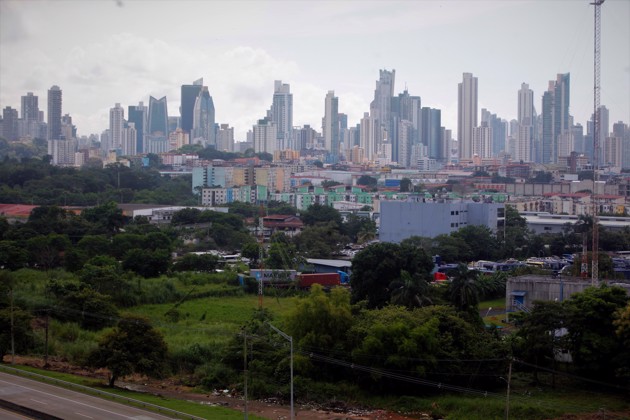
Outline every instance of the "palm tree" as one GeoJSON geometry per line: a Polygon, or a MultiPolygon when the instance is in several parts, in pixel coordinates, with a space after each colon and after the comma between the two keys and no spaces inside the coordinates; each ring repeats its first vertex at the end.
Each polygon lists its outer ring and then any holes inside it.
{"type": "Polygon", "coordinates": [[[401,269],[400,278],[395,280],[389,285],[390,295],[390,300],[392,304],[405,306],[410,309],[423,306],[427,304],[433,304],[429,296],[429,285],[426,280],[411,276],[407,271],[401,269]]]}
{"type": "Polygon", "coordinates": [[[458,311],[471,313],[477,313],[477,316],[480,291],[480,287],[477,281],[478,272],[473,270],[469,270],[467,266],[463,264],[459,264],[454,274],[453,280],[450,285],[450,295],[452,303],[458,311]]]}

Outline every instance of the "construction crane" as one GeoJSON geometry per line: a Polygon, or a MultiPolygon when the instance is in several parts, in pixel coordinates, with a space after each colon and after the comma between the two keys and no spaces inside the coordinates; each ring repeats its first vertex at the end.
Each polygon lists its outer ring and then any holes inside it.
{"type": "Polygon", "coordinates": [[[597,198],[597,192],[600,149],[600,127],[601,123],[600,106],[600,73],[601,67],[600,58],[601,52],[600,48],[601,40],[601,7],[605,0],[596,0],[590,4],[594,6],[594,107],[593,152],[593,179],[592,200],[592,247],[592,264],[591,277],[592,285],[596,285],[599,281],[598,252],[599,235],[598,220],[599,204],[597,198]]]}

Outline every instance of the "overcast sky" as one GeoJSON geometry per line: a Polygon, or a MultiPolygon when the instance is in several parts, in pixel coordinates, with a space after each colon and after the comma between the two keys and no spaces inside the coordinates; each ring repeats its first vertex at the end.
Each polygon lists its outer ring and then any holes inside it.
{"type": "MultiPolygon", "coordinates": [[[[395,91],[421,96],[423,105],[442,109],[442,123],[456,135],[457,85],[466,71],[478,77],[479,112],[484,107],[508,120],[516,118],[517,92],[523,81],[534,90],[536,111],[540,113],[542,93],[557,73],[571,72],[571,113],[583,126],[593,112],[593,9],[588,0],[398,1],[335,0],[331,1],[252,1],[48,0],[0,0],[0,106],[20,109],[20,97],[30,91],[39,96],[40,109],[46,111],[47,89],[56,84],[63,90],[63,114],[70,113],[80,135],[100,133],[108,127],[109,109],[119,102],[125,107],[156,97],[167,96],[169,115],[179,115],[180,87],[202,77],[214,100],[217,122],[233,125],[238,142],[271,105],[274,79],[290,84],[294,103],[294,126],[308,124],[320,131],[326,92],[333,89],[339,100],[339,111],[348,114],[348,125],[354,125],[369,108],[380,69],[396,70],[395,91]]],[[[601,103],[610,109],[610,123],[621,120],[630,124],[630,0],[607,0],[602,7],[602,78],[601,103]]]]}

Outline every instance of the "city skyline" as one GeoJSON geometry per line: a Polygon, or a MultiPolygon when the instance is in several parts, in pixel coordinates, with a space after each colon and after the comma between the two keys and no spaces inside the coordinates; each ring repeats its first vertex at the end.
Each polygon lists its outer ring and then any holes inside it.
{"type": "MultiPolygon", "coordinates": [[[[540,115],[543,92],[558,73],[571,73],[571,115],[584,126],[592,113],[592,7],[585,1],[453,2],[334,2],[271,2],[163,2],[109,1],[82,2],[0,1],[0,105],[19,109],[20,97],[31,91],[42,99],[52,84],[64,90],[64,112],[71,115],[80,135],[100,133],[109,126],[109,109],[117,102],[125,107],[149,101],[149,96],[167,97],[171,116],[179,115],[181,86],[203,77],[216,106],[216,121],[235,128],[235,140],[242,141],[268,108],[276,79],[292,86],[294,125],[309,125],[320,131],[326,93],[334,89],[340,112],[348,115],[348,126],[355,126],[370,108],[374,83],[381,69],[397,70],[395,95],[406,90],[422,99],[422,105],[442,110],[442,126],[457,132],[457,86],[464,73],[471,72],[478,80],[478,105],[507,120],[517,119],[516,95],[523,82],[533,90],[535,111],[540,115]],[[188,30],[172,32],[169,25],[154,26],[141,17],[146,11],[175,20],[186,16],[188,30]],[[207,10],[209,19],[203,32],[194,24],[207,10]],[[284,32],[270,22],[283,15],[288,26],[284,32]],[[540,31],[531,31],[530,25],[514,25],[516,15],[520,22],[532,21],[540,31]],[[52,24],[73,30],[52,30],[52,24]],[[310,19],[295,19],[303,14],[310,19]],[[566,19],[553,18],[562,13],[566,19]]],[[[610,123],[630,120],[630,55],[629,2],[608,0],[602,8],[602,102],[610,111],[610,123]]]]}

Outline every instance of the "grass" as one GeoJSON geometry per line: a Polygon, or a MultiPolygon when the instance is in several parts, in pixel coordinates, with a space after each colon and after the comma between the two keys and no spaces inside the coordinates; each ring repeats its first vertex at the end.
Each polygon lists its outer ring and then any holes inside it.
{"type": "Polygon", "coordinates": [[[489,308],[498,309],[504,309],[505,307],[505,299],[503,296],[502,298],[498,298],[493,300],[484,301],[479,303],[479,310],[488,310],[489,308]]]}
{"type": "MultiPolygon", "coordinates": [[[[115,388],[104,387],[102,382],[96,379],[83,377],[64,373],[48,371],[26,366],[14,366],[14,368],[22,371],[34,373],[51,378],[91,388],[97,390],[136,400],[141,402],[155,405],[177,411],[187,414],[209,419],[230,420],[243,419],[243,413],[239,411],[222,407],[213,406],[187,401],[131,391],[115,388]]],[[[265,420],[261,417],[249,414],[249,418],[256,420],[265,420]]],[[[76,391],[76,388],[71,388],[76,391]]]]}
{"type": "MultiPolygon", "coordinates": [[[[178,305],[172,304],[157,304],[143,305],[128,309],[128,312],[146,317],[151,320],[153,326],[162,332],[169,347],[173,351],[188,347],[192,342],[203,343],[211,343],[224,342],[237,333],[241,326],[251,319],[253,313],[258,307],[258,295],[245,295],[230,297],[213,297],[189,300],[178,305]],[[166,313],[175,309],[179,317],[175,320],[166,313]]],[[[274,319],[281,322],[295,306],[296,297],[268,297],[263,298],[263,307],[269,310],[273,315],[274,319]]]]}

